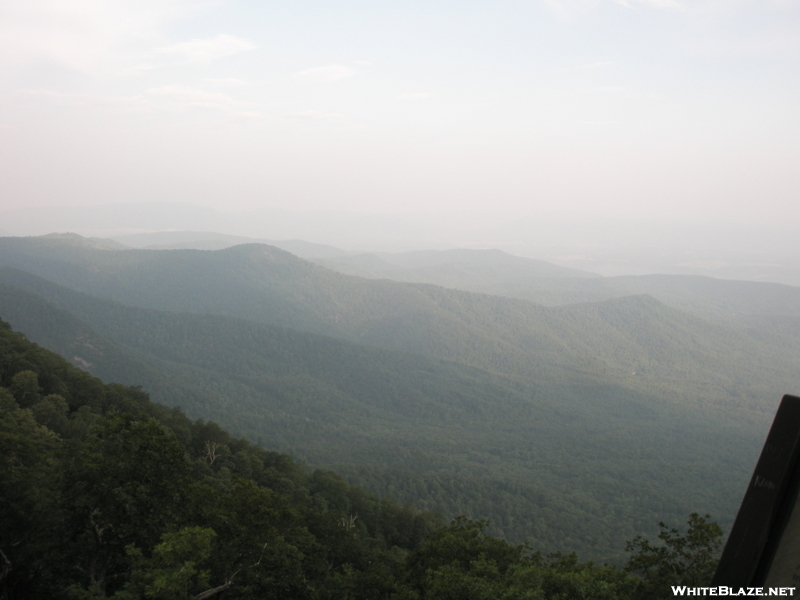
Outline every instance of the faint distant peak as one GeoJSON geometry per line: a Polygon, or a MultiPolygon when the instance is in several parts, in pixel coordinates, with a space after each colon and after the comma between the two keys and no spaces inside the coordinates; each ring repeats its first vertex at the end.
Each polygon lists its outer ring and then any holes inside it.
{"type": "Polygon", "coordinates": [[[31,236],[34,238],[39,238],[47,240],[52,240],[79,247],[100,249],[105,250],[121,250],[130,248],[116,241],[110,239],[95,237],[87,238],[75,233],[70,232],[62,233],[54,233],[56,232],[40,236],[31,236]]]}
{"type": "Polygon", "coordinates": [[[262,238],[256,238],[211,231],[170,230],[168,231],[144,232],[114,236],[115,240],[130,247],[156,250],[177,249],[219,250],[242,244],[255,243],[261,243],[280,248],[305,259],[316,258],[326,258],[344,256],[352,253],[332,246],[295,239],[285,240],[274,240],[262,238]]]}
{"type": "Polygon", "coordinates": [[[268,259],[271,262],[281,262],[286,263],[301,262],[305,263],[306,261],[287,251],[266,243],[247,243],[240,244],[216,251],[221,254],[236,257],[242,257],[268,259]]]}
{"type": "Polygon", "coordinates": [[[600,277],[597,273],[555,265],[545,261],[514,255],[499,249],[456,248],[447,250],[422,250],[399,253],[379,253],[379,256],[391,264],[407,268],[417,268],[437,266],[452,264],[488,267],[524,269],[530,275],[540,277],[600,277]]]}

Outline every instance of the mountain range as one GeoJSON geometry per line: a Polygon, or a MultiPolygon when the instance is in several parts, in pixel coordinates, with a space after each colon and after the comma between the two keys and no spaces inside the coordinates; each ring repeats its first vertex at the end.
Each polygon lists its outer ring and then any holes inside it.
{"type": "Polygon", "coordinates": [[[638,294],[648,294],[671,306],[711,319],[757,314],[785,314],[800,316],[800,287],[764,281],[744,281],[697,275],[651,275],[602,277],[592,272],[559,266],[544,261],[512,255],[500,250],[463,249],[365,253],[297,240],[271,240],[221,234],[213,232],[170,231],[116,236],[114,240],[128,247],[143,249],[193,249],[216,250],[246,243],[263,243],[280,248],[305,259],[341,273],[368,278],[430,284],[467,291],[519,298],[550,306],[605,300],[638,294]]]}
{"type": "MultiPolygon", "coordinates": [[[[377,258],[402,272],[427,273],[440,284],[358,277],[337,272],[266,244],[244,244],[217,250],[138,250],[103,241],[63,235],[0,240],[0,316],[26,335],[106,380],[142,385],[158,402],[180,406],[192,417],[210,418],[268,448],[287,451],[312,464],[331,467],[370,490],[441,512],[491,518],[492,533],[545,550],[578,550],[591,557],[613,559],[623,551],[622,543],[660,520],[680,519],[689,511],[708,512],[730,523],[780,395],[799,388],[800,323],[797,287],[679,277],[604,278],[489,251],[429,252],[377,258]],[[564,280],[559,293],[588,284],[613,295],[596,301],[547,306],[495,288],[516,279],[532,290],[564,280]],[[463,281],[483,281],[484,293],[440,285],[460,268],[463,281]]],[[[358,263],[357,255],[340,255],[338,259],[358,263]]]]}

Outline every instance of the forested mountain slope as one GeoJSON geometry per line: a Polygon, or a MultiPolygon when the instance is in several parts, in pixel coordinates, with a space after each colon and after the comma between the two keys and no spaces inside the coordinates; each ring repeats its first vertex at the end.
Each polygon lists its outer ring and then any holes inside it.
{"type": "Polygon", "coordinates": [[[0,597],[4,600],[85,600],[89,598],[187,600],[277,598],[288,600],[458,600],[605,598],[609,600],[651,600],[669,597],[669,585],[707,585],[714,570],[722,530],[697,514],[690,515],[686,537],[662,527],[668,544],[663,549],[640,537],[630,541],[631,557],[624,569],[580,562],[575,554],[545,556],[485,535],[485,524],[460,517],[443,527],[440,517],[364,493],[330,472],[312,471],[285,455],[266,451],[231,435],[212,422],[188,420],[180,411],[153,404],[139,388],[105,384],[32,343],[0,319],[0,511],[0,597]],[[688,554],[682,544],[689,538],[693,542],[688,554]]]}
{"type": "MultiPolygon", "coordinates": [[[[215,251],[100,251],[81,238],[0,240],[2,262],[49,276],[73,288],[151,308],[146,310],[78,294],[12,269],[2,270],[7,308],[29,326],[62,320],[33,313],[70,314],[76,332],[87,326],[99,337],[93,348],[108,344],[117,352],[133,358],[140,377],[124,370],[124,381],[144,383],[158,398],[176,397],[191,414],[217,418],[255,440],[297,452],[319,464],[331,464],[373,489],[444,511],[494,519],[495,532],[516,540],[528,536],[543,549],[577,549],[602,557],[622,551],[622,541],[670,514],[677,518],[695,509],[731,518],[779,397],[796,386],[797,339],[754,322],[742,327],[711,323],[672,309],[646,296],[550,309],[523,301],[426,286],[364,280],[333,273],[268,246],[250,245],[215,251]],[[338,336],[339,340],[301,333],[289,327],[338,336]]],[[[35,337],[70,350],[77,343],[73,333],[37,332],[35,337]]],[[[86,345],[77,356],[97,369],[114,369],[114,361],[88,358],[86,345]]]]}
{"type": "Polygon", "coordinates": [[[758,434],[729,418],[724,427],[704,413],[662,404],[657,398],[599,382],[543,378],[535,383],[456,364],[354,345],[343,341],[228,318],[137,309],[94,298],[16,272],[17,280],[48,294],[62,309],[23,289],[0,285],[0,312],[37,341],[59,351],[103,377],[125,383],[142,382],[158,401],[180,405],[192,415],[212,418],[270,448],[291,451],[314,464],[332,466],[372,490],[442,512],[492,519],[491,532],[515,541],[526,539],[541,550],[577,550],[592,557],[620,557],[626,540],[667,516],[678,519],[697,505],[725,519],[733,515],[752,455],[757,454],[758,434]],[[64,306],[80,314],[92,327],[64,310],[64,306]],[[723,475],[719,471],[720,463],[733,464],[723,475]]]}
{"type": "Polygon", "coordinates": [[[384,252],[368,253],[349,251],[298,240],[269,241],[244,238],[211,232],[166,231],[118,237],[119,241],[137,248],[221,249],[249,242],[257,242],[272,245],[344,274],[414,283],[425,283],[467,291],[525,299],[550,306],[599,301],[635,294],[648,294],[669,305],[705,318],[730,319],[745,315],[768,314],[800,316],[800,288],[766,281],[742,281],[690,275],[651,275],[602,277],[593,273],[559,266],[539,260],[517,256],[495,249],[470,249],[430,250],[392,253],[384,252]]]}
{"type": "Polygon", "coordinates": [[[497,250],[452,250],[399,253],[356,254],[310,258],[315,262],[344,274],[414,283],[427,283],[455,289],[524,299],[551,306],[606,300],[636,294],[648,294],[669,305],[706,318],[729,319],[744,315],[769,314],[800,316],[800,288],[776,283],[717,279],[705,276],[677,275],[651,275],[603,277],[505,253],[497,250]]]}
{"type": "Polygon", "coordinates": [[[405,561],[441,522],[439,517],[366,494],[330,472],[308,470],[288,456],[266,451],[230,435],[214,423],[188,420],[181,412],[151,403],[140,389],[103,383],[10,330],[8,324],[0,320],[0,477],[0,597],[9,600],[112,598],[118,599],[218,597],[224,590],[226,598],[277,597],[316,600],[350,597],[358,598],[387,597],[405,584],[405,561]]]}
{"type": "Polygon", "coordinates": [[[342,338],[352,341],[444,359],[522,378],[586,376],[593,381],[605,378],[640,391],[669,391],[674,401],[728,405],[733,390],[739,406],[769,412],[771,399],[791,390],[797,381],[792,354],[798,346],[783,337],[780,345],[766,333],[756,338],[736,328],[692,317],[647,298],[622,298],[602,303],[549,308],[529,302],[422,285],[361,279],[334,273],[267,245],[242,245],[219,251],[114,251],[98,249],[79,237],[0,238],[0,263],[15,266],[80,291],[141,307],[225,315],[342,338]]]}

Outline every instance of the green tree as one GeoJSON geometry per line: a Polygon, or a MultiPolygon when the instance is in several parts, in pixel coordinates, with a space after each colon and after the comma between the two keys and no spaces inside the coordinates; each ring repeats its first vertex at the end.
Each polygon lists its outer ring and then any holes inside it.
{"type": "Polygon", "coordinates": [[[547,600],[630,600],[638,588],[638,580],[625,572],[610,566],[598,566],[591,562],[580,563],[573,552],[566,555],[556,554],[551,556],[548,562],[542,570],[542,589],[547,600]]]}
{"type": "Polygon", "coordinates": [[[538,566],[530,564],[526,565],[514,565],[502,573],[494,560],[480,558],[471,562],[468,570],[462,570],[456,562],[427,572],[423,598],[432,598],[438,600],[545,600],[546,597],[541,587],[542,579],[542,571],[538,566]]]}
{"type": "Polygon", "coordinates": [[[161,542],[154,548],[150,557],[146,558],[140,549],[133,546],[127,547],[127,553],[134,564],[129,582],[125,585],[124,589],[113,596],[117,600],[137,600],[142,597],[155,600],[183,600],[194,597],[208,589],[209,571],[201,566],[211,557],[212,543],[217,534],[212,529],[194,526],[184,528],[176,532],[162,534],[161,542]]]}
{"type": "Polygon", "coordinates": [[[667,527],[663,522],[659,523],[661,531],[658,536],[662,543],[654,544],[640,535],[628,542],[625,550],[632,553],[626,567],[627,571],[641,576],[642,582],[637,597],[651,599],[668,598],[672,597],[671,585],[681,585],[693,587],[706,586],[710,583],[718,562],[723,532],[717,523],[707,520],[711,517],[707,515],[702,517],[697,513],[692,513],[688,520],[686,533],[682,534],[676,529],[667,527]]]}
{"type": "Polygon", "coordinates": [[[57,542],[50,533],[58,523],[60,467],[56,454],[59,443],[58,437],[51,431],[37,423],[30,409],[22,409],[5,388],[0,388],[0,598],[13,597],[16,589],[30,597],[34,589],[39,589],[51,583],[52,569],[46,569],[49,552],[54,550],[57,542]]]}
{"type": "Polygon", "coordinates": [[[69,410],[68,404],[62,396],[55,394],[51,394],[46,396],[31,407],[32,412],[38,423],[47,427],[51,430],[63,437],[69,428],[68,416],[69,410]]]}
{"type": "Polygon", "coordinates": [[[101,594],[111,593],[123,578],[129,564],[125,548],[133,543],[136,547],[151,548],[157,544],[162,534],[182,521],[190,483],[183,447],[156,420],[148,417],[137,418],[128,413],[109,415],[99,418],[87,443],[68,468],[66,496],[71,516],[71,537],[76,540],[73,550],[79,564],[74,566],[84,573],[86,583],[101,594]]]}
{"type": "Polygon", "coordinates": [[[18,373],[12,377],[10,390],[21,407],[26,408],[31,406],[39,400],[42,389],[39,385],[37,374],[29,369],[18,373]]]}
{"type": "Polygon", "coordinates": [[[309,596],[309,581],[314,577],[305,566],[309,555],[314,552],[315,540],[301,524],[301,517],[286,497],[256,485],[253,481],[234,476],[229,486],[218,492],[206,483],[196,488],[195,494],[200,493],[199,519],[210,526],[217,534],[211,574],[213,583],[227,586],[226,598],[250,598],[273,597],[302,598],[309,596]]]}
{"type": "Polygon", "coordinates": [[[485,532],[488,522],[470,520],[460,515],[446,527],[435,530],[428,537],[426,543],[409,556],[408,564],[411,587],[423,598],[452,597],[453,589],[467,589],[479,579],[483,581],[468,598],[479,598],[484,593],[491,596],[497,589],[491,581],[501,579],[512,566],[523,562],[527,549],[524,545],[512,546],[505,541],[490,537],[485,532]],[[447,596],[440,596],[448,589],[447,596]]]}

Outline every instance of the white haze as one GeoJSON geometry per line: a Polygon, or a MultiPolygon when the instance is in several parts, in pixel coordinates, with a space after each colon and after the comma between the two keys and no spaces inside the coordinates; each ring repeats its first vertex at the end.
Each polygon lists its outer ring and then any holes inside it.
{"type": "Polygon", "coordinates": [[[90,235],[162,229],[210,230],[269,239],[301,238],[351,249],[400,249],[456,246],[495,247],[605,273],[667,271],[800,283],[800,243],[796,234],[800,211],[800,2],[769,0],[531,0],[496,2],[316,2],[32,0],[0,3],[0,233],[18,235],[70,230],[90,235]]]}

